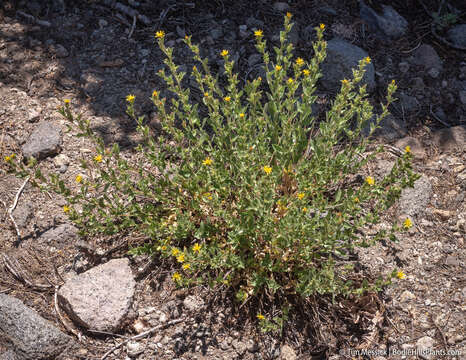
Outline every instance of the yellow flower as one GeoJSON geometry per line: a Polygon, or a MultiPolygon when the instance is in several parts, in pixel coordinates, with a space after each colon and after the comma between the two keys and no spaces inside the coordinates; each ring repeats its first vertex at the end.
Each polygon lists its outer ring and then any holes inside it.
{"type": "Polygon", "coordinates": [[[208,157],[204,160],[203,161],[203,165],[211,165],[213,161],[213,160],[208,157]]]}
{"type": "Polygon", "coordinates": [[[399,279],[404,279],[406,278],[406,274],[402,271],[398,271],[396,275],[399,279]]]}
{"type": "Polygon", "coordinates": [[[321,23],[319,26],[320,30],[324,30],[325,28],[325,24],[321,23]]]}
{"type": "Polygon", "coordinates": [[[305,69],[302,71],[305,76],[308,76],[310,73],[311,72],[307,69],[305,69]]]}
{"type": "Polygon", "coordinates": [[[366,180],[367,184],[372,185],[374,185],[375,182],[373,177],[369,176],[365,178],[367,179],[366,180]]]}
{"type": "Polygon", "coordinates": [[[172,248],[171,252],[173,256],[178,256],[179,252],[180,253],[179,249],[175,248],[172,248]]]}
{"type": "Polygon", "coordinates": [[[300,193],[297,195],[298,199],[302,200],[305,196],[305,194],[304,193],[300,193]]]}
{"type": "Polygon", "coordinates": [[[134,102],[135,98],[135,96],[131,94],[126,96],[126,101],[132,103],[134,102]]]}
{"type": "Polygon", "coordinates": [[[276,71],[280,71],[282,68],[282,66],[278,65],[276,65],[275,68],[276,71]]]}
{"type": "Polygon", "coordinates": [[[353,201],[356,203],[359,203],[360,201],[358,197],[355,197],[353,201]]]}
{"type": "Polygon", "coordinates": [[[209,95],[208,91],[207,93],[206,91],[204,94],[204,97],[208,97],[209,95]]]}
{"type": "Polygon", "coordinates": [[[153,97],[158,97],[158,93],[155,89],[152,94],[153,97]]]}
{"type": "Polygon", "coordinates": [[[184,264],[182,265],[184,266],[182,266],[184,270],[188,270],[190,268],[190,264],[188,263],[184,264]]]}
{"type": "Polygon", "coordinates": [[[263,320],[265,319],[264,315],[263,315],[259,313],[259,314],[256,315],[257,319],[262,320],[263,320]]]}
{"type": "Polygon", "coordinates": [[[289,12],[287,12],[286,15],[286,17],[290,19],[292,16],[293,15],[289,12]]]}
{"type": "Polygon", "coordinates": [[[291,78],[290,78],[286,81],[290,84],[294,83],[293,82],[293,79],[291,78]]]}
{"type": "Polygon", "coordinates": [[[392,79],[391,84],[392,85],[394,86],[396,83],[394,79],[392,79]]]}
{"type": "Polygon", "coordinates": [[[407,153],[411,153],[411,149],[409,145],[408,144],[405,148],[405,152],[407,153]]]}
{"type": "Polygon", "coordinates": [[[304,60],[301,58],[299,56],[296,60],[296,64],[299,66],[302,66],[304,64],[304,60]]]}
{"type": "Polygon", "coordinates": [[[348,85],[349,84],[349,80],[346,79],[344,79],[342,80],[341,81],[343,85],[348,85]]]}
{"type": "Polygon", "coordinates": [[[5,156],[4,160],[5,158],[5,162],[7,162],[11,160],[11,156],[5,156]]]}
{"type": "Polygon", "coordinates": [[[71,104],[70,103],[70,99],[64,99],[64,103],[67,105],[71,104]]]}
{"type": "Polygon", "coordinates": [[[95,161],[99,163],[102,162],[102,155],[98,154],[100,155],[96,155],[94,158],[95,161]]]}
{"type": "Polygon", "coordinates": [[[182,280],[181,279],[181,274],[177,272],[176,272],[172,275],[172,279],[177,282],[178,281],[182,280]]]}
{"type": "Polygon", "coordinates": [[[302,210],[302,212],[306,213],[307,212],[307,208],[305,206],[302,210]]]}
{"type": "Polygon", "coordinates": [[[178,258],[176,258],[178,262],[183,263],[185,260],[185,256],[182,252],[179,256],[176,257],[178,258]]]}
{"type": "Polygon", "coordinates": [[[81,176],[80,174],[76,176],[75,180],[77,183],[81,183],[83,178],[82,175],[81,176]]]}
{"type": "Polygon", "coordinates": [[[367,64],[371,63],[371,58],[370,57],[366,57],[365,59],[364,57],[364,62],[367,64]]]}
{"type": "Polygon", "coordinates": [[[66,213],[68,213],[70,211],[70,207],[66,205],[63,207],[63,211],[66,213]]]}
{"type": "Polygon", "coordinates": [[[229,96],[227,96],[223,99],[227,102],[229,102],[231,99],[231,97],[229,96]]]}
{"type": "Polygon", "coordinates": [[[244,118],[245,114],[244,113],[240,113],[239,116],[240,118],[244,118]]]}
{"type": "Polygon", "coordinates": [[[254,31],[254,35],[259,38],[263,36],[263,31],[259,29],[259,30],[254,31]]]}
{"type": "Polygon", "coordinates": [[[167,250],[167,246],[165,245],[164,244],[161,248],[162,251],[166,251],[167,250]]]}
{"type": "Polygon", "coordinates": [[[263,169],[266,173],[266,174],[270,174],[272,170],[272,168],[268,166],[264,166],[263,169]]]}
{"type": "Polygon", "coordinates": [[[192,251],[195,252],[199,253],[201,249],[201,245],[200,245],[197,243],[196,242],[193,246],[192,251]]]}
{"type": "Polygon", "coordinates": [[[407,219],[403,222],[403,226],[406,230],[407,229],[411,228],[413,224],[412,223],[411,219],[409,218],[405,218],[407,219]]]}
{"type": "Polygon", "coordinates": [[[228,50],[224,50],[226,49],[222,50],[221,55],[221,56],[226,57],[228,54],[229,53],[228,50]]]}
{"type": "Polygon", "coordinates": [[[160,30],[155,33],[155,37],[159,39],[164,38],[165,34],[166,33],[162,30],[160,30]]]}

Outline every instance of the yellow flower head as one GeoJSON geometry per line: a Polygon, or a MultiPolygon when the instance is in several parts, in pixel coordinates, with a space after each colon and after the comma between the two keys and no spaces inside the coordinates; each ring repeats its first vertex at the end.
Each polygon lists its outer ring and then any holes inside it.
{"type": "Polygon", "coordinates": [[[302,212],[306,213],[307,212],[307,208],[305,207],[303,207],[302,212]]]}
{"type": "Polygon", "coordinates": [[[244,118],[245,114],[244,113],[240,113],[239,116],[240,118],[244,118]]]}
{"type": "Polygon", "coordinates": [[[190,268],[190,264],[188,263],[184,263],[186,264],[183,264],[182,268],[185,270],[188,270],[190,268]]]}
{"type": "Polygon", "coordinates": [[[259,313],[259,314],[256,315],[257,319],[262,320],[263,320],[265,319],[264,315],[263,315],[259,313]]]}
{"type": "Polygon", "coordinates": [[[66,213],[68,213],[70,211],[70,207],[66,205],[63,207],[63,211],[66,213]]]}
{"type": "Polygon", "coordinates": [[[160,30],[156,32],[155,35],[156,38],[160,39],[164,38],[165,34],[166,33],[162,30],[160,30]]]}
{"type": "Polygon", "coordinates": [[[320,30],[324,30],[325,28],[325,24],[321,23],[319,26],[320,30]]]}
{"type": "Polygon", "coordinates": [[[185,260],[185,256],[182,252],[179,256],[176,257],[178,258],[176,258],[178,262],[183,263],[185,260]]]}
{"type": "Polygon", "coordinates": [[[304,193],[300,193],[297,195],[298,199],[302,200],[305,196],[305,194],[304,193]]]}
{"type": "Polygon", "coordinates": [[[402,271],[398,271],[396,275],[397,277],[397,278],[401,279],[405,279],[406,278],[406,274],[402,271]]]}
{"type": "Polygon", "coordinates": [[[158,93],[155,89],[152,94],[152,95],[154,98],[158,97],[158,93]]]}
{"type": "Polygon", "coordinates": [[[180,252],[180,250],[174,247],[175,248],[172,248],[171,252],[173,256],[178,256],[178,255],[180,252]]]}
{"type": "Polygon", "coordinates": [[[131,94],[126,96],[126,101],[130,103],[133,103],[135,99],[135,96],[131,94]]]}
{"type": "Polygon", "coordinates": [[[367,64],[371,63],[371,58],[370,57],[366,57],[365,59],[364,57],[364,62],[367,64]]]}
{"type": "Polygon", "coordinates": [[[231,97],[229,96],[227,96],[223,99],[227,102],[229,102],[231,99],[231,97]]]}
{"type": "Polygon", "coordinates": [[[64,103],[67,105],[71,104],[70,103],[70,99],[64,99],[64,103]]]}
{"type": "Polygon", "coordinates": [[[305,69],[302,71],[305,76],[309,76],[310,72],[308,69],[305,69]]]}
{"type": "Polygon", "coordinates": [[[290,78],[286,81],[290,84],[292,84],[294,80],[291,78],[290,78]]]}
{"type": "Polygon", "coordinates": [[[211,165],[213,161],[213,160],[208,157],[204,160],[203,161],[203,165],[211,165]]]}
{"type": "Polygon", "coordinates": [[[266,174],[270,174],[272,170],[272,168],[268,166],[264,166],[263,169],[266,174]]]}
{"type": "Polygon", "coordinates": [[[296,64],[299,66],[302,66],[304,64],[304,60],[301,58],[299,56],[296,60],[296,64]]]}
{"type": "Polygon", "coordinates": [[[349,84],[349,80],[346,79],[344,79],[342,80],[341,81],[343,85],[348,85],[349,84]]]}
{"type": "Polygon", "coordinates": [[[221,55],[221,56],[225,57],[229,54],[228,50],[224,50],[226,49],[222,50],[221,55]]]}
{"type": "Polygon", "coordinates": [[[356,203],[359,203],[360,201],[358,197],[356,197],[352,200],[356,203]]]}
{"type": "Polygon", "coordinates": [[[165,245],[164,244],[161,248],[162,251],[166,251],[167,250],[167,246],[165,245]]]}
{"type": "Polygon", "coordinates": [[[404,222],[403,221],[403,226],[406,230],[407,229],[411,228],[413,224],[412,223],[411,219],[410,218],[406,218],[404,222]]]}
{"type": "Polygon", "coordinates": [[[366,183],[370,185],[374,185],[375,182],[373,177],[369,176],[367,177],[366,178],[366,183]]]}
{"type": "Polygon", "coordinates": [[[409,145],[408,144],[405,148],[405,152],[407,153],[411,153],[411,149],[409,145]]]}
{"type": "Polygon", "coordinates": [[[259,29],[259,30],[254,31],[254,35],[258,38],[262,37],[263,35],[263,31],[259,29]]]}
{"type": "Polygon", "coordinates": [[[177,272],[176,272],[172,275],[172,279],[177,282],[181,280],[181,274],[177,272]]]}
{"type": "Polygon", "coordinates": [[[392,79],[391,84],[392,85],[396,85],[396,83],[394,79],[392,79]]]}
{"type": "Polygon", "coordinates": [[[102,155],[98,154],[100,155],[96,155],[94,158],[95,161],[99,163],[102,162],[102,155]]]}
{"type": "Polygon", "coordinates": [[[275,68],[276,71],[280,71],[282,68],[282,66],[278,65],[276,65],[275,68]]]}
{"type": "Polygon", "coordinates": [[[83,178],[82,175],[81,176],[80,174],[76,176],[75,180],[77,183],[81,183],[83,178]]]}
{"type": "Polygon", "coordinates": [[[207,93],[206,91],[204,94],[204,97],[208,97],[209,95],[208,91],[207,93]]]}
{"type": "Polygon", "coordinates": [[[292,16],[293,15],[289,12],[288,13],[287,11],[286,16],[289,20],[292,16]]]}
{"type": "Polygon", "coordinates": [[[192,251],[195,252],[199,253],[201,249],[201,245],[197,243],[196,242],[193,246],[192,251]]]}

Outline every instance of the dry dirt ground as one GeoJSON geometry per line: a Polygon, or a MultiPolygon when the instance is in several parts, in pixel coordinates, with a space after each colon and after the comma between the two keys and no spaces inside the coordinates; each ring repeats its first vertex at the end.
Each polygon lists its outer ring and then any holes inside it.
{"type": "MultiPolygon", "coordinates": [[[[458,82],[466,80],[466,52],[447,46],[430,32],[431,19],[425,9],[436,10],[437,1],[398,1],[391,3],[409,22],[409,32],[398,40],[386,43],[373,36],[360,19],[357,0],[289,1],[289,9],[301,28],[326,23],[328,30],[325,37],[341,36],[366,50],[375,64],[378,87],[372,98],[378,102],[388,81],[394,77],[400,85],[400,90],[416,101],[407,109],[394,106],[393,113],[406,122],[409,135],[419,140],[424,153],[414,160],[415,171],[424,174],[433,187],[424,212],[415,218],[415,225],[399,244],[378,246],[362,256],[360,261],[376,270],[396,266],[403,269],[407,277],[381,293],[348,303],[340,298],[332,309],[328,302],[315,299],[299,314],[295,314],[281,336],[262,334],[257,330],[254,317],[236,305],[227,294],[217,295],[204,288],[176,290],[169,277],[173,264],[161,264],[146,257],[130,259],[138,280],[136,308],[141,320],[150,307],[164,309],[172,319],[183,315],[189,320],[138,341],[144,350],[137,359],[283,359],[318,359],[377,358],[357,355],[349,349],[410,350],[423,346],[457,355],[441,356],[433,354],[431,358],[466,359],[465,316],[465,236],[466,142],[458,142],[448,149],[435,141],[436,130],[466,124],[466,109],[458,97],[458,82]],[[443,61],[443,70],[437,78],[431,78],[414,65],[407,72],[399,63],[407,60],[421,43],[432,45],[443,61]],[[188,293],[204,297],[204,306],[191,313],[181,305],[188,293]],[[312,318],[314,323],[302,323],[312,318]]],[[[238,69],[243,80],[254,70],[248,66],[248,57],[255,51],[252,36],[242,36],[238,29],[252,17],[262,22],[265,35],[278,34],[284,13],[274,8],[273,2],[223,2],[141,1],[137,10],[151,20],[149,25],[138,20],[133,28],[132,18],[99,1],[65,2],[62,10],[59,1],[18,2],[7,0],[0,4],[0,156],[18,153],[38,122],[48,121],[65,130],[64,121],[55,110],[66,98],[71,99],[73,110],[89,118],[107,143],[117,142],[122,146],[124,155],[130,157],[138,140],[134,124],[125,114],[125,95],[136,94],[137,111],[156,123],[149,97],[153,90],[164,88],[156,74],[161,67],[163,58],[153,39],[153,33],[161,27],[175,46],[186,32],[203,48],[207,56],[218,53],[225,46],[238,55],[238,69]],[[51,25],[36,23],[17,11],[33,15],[51,25]]],[[[0,292],[16,297],[66,332],[54,311],[54,289],[42,289],[33,284],[62,284],[58,274],[64,277],[73,269],[85,270],[107,260],[124,256],[129,247],[141,243],[137,238],[92,239],[93,245],[100,250],[101,257],[87,257],[74,238],[48,243],[40,240],[43,232],[68,221],[63,212],[64,200],[52,193],[40,192],[27,184],[19,198],[15,213],[21,234],[20,241],[4,207],[0,205],[0,252],[16,260],[32,286],[16,278],[0,263],[0,292]]],[[[94,153],[94,145],[86,139],[76,138],[73,133],[64,133],[61,157],[49,157],[40,163],[45,172],[61,170],[70,183],[80,171],[79,159],[94,153]]],[[[86,333],[78,350],[67,358],[97,359],[121,340],[118,336],[86,333]]],[[[6,173],[7,168],[3,163],[0,167],[0,198],[7,207],[12,204],[24,181],[6,173]]],[[[301,36],[297,44],[297,54],[305,58],[310,44],[301,36]]],[[[383,164],[394,160],[395,155],[387,152],[372,171],[383,171],[383,164]]],[[[183,50],[178,50],[175,57],[189,69],[192,64],[183,50]]],[[[129,348],[123,347],[110,355],[108,359],[125,359],[129,348]]],[[[135,335],[129,324],[119,335],[135,335]]],[[[322,91],[319,95],[324,99],[333,95],[322,91]]],[[[401,354],[379,357],[401,359],[401,354]]],[[[464,10],[460,2],[450,1],[464,10]]],[[[420,358],[407,354],[406,359],[420,358]]]]}

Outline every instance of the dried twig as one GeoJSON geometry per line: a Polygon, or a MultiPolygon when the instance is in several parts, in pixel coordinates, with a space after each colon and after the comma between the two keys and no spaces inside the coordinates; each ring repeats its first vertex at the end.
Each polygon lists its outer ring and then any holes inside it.
{"type": "Polygon", "coordinates": [[[133,22],[128,36],[128,39],[130,39],[134,31],[136,23],[136,17],[134,14],[133,18],[133,22]]]}
{"type": "Polygon", "coordinates": [[[1,200],[0,200],[4,206],[10,219],[14,226],[17,234],[18,240],[19,241],[20,241],[22,236],[18,226],[12,214],[16,207],[20,196],[26,185],[29,180],[28,176],[18,191],[16,195],[13,203],[11,207],[8,208],[5,203],[1,200]]]}
{"type": "Polygon", "coordinates": [[[21,272],[19,263],[15,260],[17,259],[11,260],[6,254],[2,254],[3,261],[6,269],[18,280],[26,284],[27,286],[38,289],[48,289],[52,287],[51,285],[34,284],[21,272]]]}
{"type": "Polygon", "coordinates": [[[51,27],[51,23],[47,21],[43,20],[40,20],[35,17],[31,15],[18,10],[16,13],[17,14],[25,18],[35,24],[46,27],[51,27]]]}
{"type": "Polygon", "coordinates": [[[185,321],[184,317],[167,322],[166,324],[161,324],[150,329],[142,333],[132,337],[126,339],[122,342],[115,346],[104,354],[101,359],[101,360],[105,360],[111,353],[130,341],[140,339],[152,334],[152,333],[161,328],[179,323],[185,321]]]}
{"type": "Polygon", "coordinates": [[[76,336],[80,343],[82,340],[82,334],[78,331],[74,329],[69,325],[66,323],[60,312],[59,306],[58,304],[58,300],[57,296],[59,287],[56,284],[55,289],[54,300],[54,304],[55,312],[56,312],[59,319],[68,332],[69,332],[76,336]]]}
{"type": "Polygon", "coordinates": [[[430,105],[430,114],[438,121],[447,127],[451,127],[451,125],[444,121],[439,118],[432,110],[432,105],[430,105]]]}

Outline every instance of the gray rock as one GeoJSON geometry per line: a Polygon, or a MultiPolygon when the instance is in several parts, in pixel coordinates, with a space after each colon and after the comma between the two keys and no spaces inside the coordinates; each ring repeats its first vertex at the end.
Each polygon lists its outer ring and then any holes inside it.
{"type": "Polygon", "coordinates": [[[400,72],[405,73],[407,73],[409,69],[410,66],[408,62],[404,61],[402,63],[401,61],[398,65],[400,72]]]}
{"type": "Polygon", "coordinates": [[[62,45],[60,44],[56,44],[58,45],[50,45],[49,47],[49,51],[53,54],[57,56],[59,58],[64,58],[68,56],[69,54],[69,53],[66,48],[62,45]]]}
{"type": "Polygon", "coordinates": [[[224,33],[222,27],[216,27],[210,31],[210,35],[212,38],[212,39],[216,40],[220,39],[223,35],[224,33]]]}
{"type": "MultiPolygon", "coordinates": [[[[396,140],[407,135],[407,130],[405,122],[401,119],[400,119],[390,114],[380,121],[379,128],[375,130],[374,135],[376,137],[380,137],[386,141],[391,142],[396,140]]],[[[370,123],[375,123],[376,120],[375,115],[369,124],[363,129],[362,134],[367,137],[369,135],[370,127],[370,123]]]]}
{"type": "Polygon", "coordinates": [[[443,152],[447,152],[464,151],[466,148],[466,125],[461,125],[439,130],[433,133],[433,143],[443,152]]]}
{"type": "Polygon", "coordinates": [[[405,188],[402,192],[400,200],[400,210],[402,214],[405,214],[410,217],[420,215],[424,212],[426,207],[429,202],[432,195],[432,186],[430,180],[424,175],[416,181],[413,188],[405,188]]]}
{"type": "Polygon", "coordinates": [[[289,10],[289,5],[287,3],[283,2],[275,2],[273,6],[273,8],[277,11],[281,12],[285,12],[285,11],[289,10]]]}
{"type": "Polygon", "coordinates": [[[144,348],[140,342],[128,342],[126,346],[127,354],[130,358],[134,358],[144,352],[144,348]]]}
{"type": "Polygon", "coordinates": [[[420,105],[418,100],[413,96],[411,96],[403,92],[400,95],[400,101],[394,106],[401,107],[400,110],[404,113],[408,113],[408,114],[416,112],[419,108],[420,105]]]}
{"type": "Polygon", "coordinates": [[[463,90],[459,92],[459,98],[462,105],[466,105],[466,90],[463,90]]]}
{"type": "Polygon", "coordinates": [[[431,353],[433,349],[434,351],[434,339],[428,336],[425,336],[421,338],[416,342],[416,346],[419,356],[424,359],[428,360],[432,359],[432,355],[431,353]]]}
{"type": "Polygon", "coordinates": [[[376,13],[373,9],[369,7],[362,1],[360,1],[360,16],[368,25],[371,30],[380,38],[386,40],[399,38],[406,33],[408,26],[408,22],[390,6],[381,5],[382,9],[382,14],[380,15],[376,13]]]}
{"type": "Polygon", "coordinates": [[[67,281],[59,291],[58,296],[59,301],[68,315],[75,321],[84,327],[97,330],[114,332],[120,329],[129,313],[132,305],[136,284],[130,268],[128,259],[115,259],[93,268],[67,281]]]}
{"type": "Polygon", "coordinates": [[[409,290],[405,290],[400,296],[400,302],[407,302],[411,300],[415,299],[415,295],[411,292],[409,290]]]}
{"type": "Polygon", "coordinates": [[[336,16],[338,15],[337,11],[333,8],[329,6],[323,6],[318,9],[319,12],[330,16],[336,16]]]}
{"type": "Polygon", "coordinates": [[[28,120],[29,122],[34,123],[40,120],[40,118],[41,112],[37,110],[33,109],[31,109],[30,111],[29,109],[29,113],[28,120]]]}
{"type": "MultiPolygon", "coordinates": [[[[341,87],[341,80],[352,78],[352,69],[357,68],[359,60],[366,58],[369,55],[364,50],[342,39],[331,39],[327,45],[327,56],[322,66],[322,73],[321,84],[328,90],[338,92],[341,87]]],[[[372,62],[366,66],[366,72],[362,80],[362,84],[367,84],[368,91],[374,90],[376,85],[375,80],[375,70],[372,62]]]]}
{"type": "Polygon", "coordinates": [[[466,24],[459,24],[450,29],[447,33],[447,35],[450,41],[455,45],[461,47],[466,47],[466,24]]]}
{"type": "Polygon", "coordinates": [[[32,204],[28,202],[29,203],[22,203],[17,206],[13,212],[13,216],[19,228],[21,228],[25,227],[28,223],[30,218],[31,218],[32,212],[31,213],[32,204]]]}
{"type": "Polygon", "coordinates": [[[204,305],[204,301],[199,297],[191,295],[186,297],[183,302],[184,307],[190,311],[194,311],[192,312],[199,311],[204,305]]]}
{"type": "Polygon", "coordinates": [[[19,357],[11,350],[7,350],[6,352],[0,355],[0,360],[19,360],[19,357]]]}
{"type": "Polygon", "coordinates": [[[251,67],[252,67],[257,64],[262,62],[262,55],[260,54],[255,53],[251,55],[250,55],[248,59],[248,66],[251,67]]]}
{"type": "Polygon", "coordinates": [[[414,51],[412,62],[417,65],[423,66],[425,70],[433,68],[437,68],[438,70],[442,70],[442,61],[433,47],[427,44],[423,44],[418,48],[414,51]]]}
{"type": "Polygon", "coordinates": [[[251,29],[255,28],[258,29],[263,29],[264,25],[264,22],[260,20],[256,19],[253,17],[249,17],[246,21],[246,25],[251,29]]]}
{"type": "Polygon", "coordinates": [[[434,67],[434,68],[429,69],[428,72],[429,76],[430,76],[434,79],[438,78],[440,74],[440,70],[439,69],[434,67]]]}
{"type": "Polygon", "coordinates": [[[33,360],[46,359],[58,359],[62,353],[74,345],[74,340],[62,332],[42,317],[35,311],[24,305],[22,301],[8,295],[0,294],[0,348],[5,347],[8,349],[9,356],[3,355],[3,359],[13,359],[22,360],[29,359],[33,360]]]}
{"type": "Polygon", "coordinates": [[[41,122],[31,134],[26,142],[22,147],[23,154],[26,158],[33,157],[39,160],[58,153],[61,149],[62,141],[62,136],[61,131],[59,128],[48,122],[41,122]]]}
{"type": "Polygon", "coordinates": [[[409,136],[401,139],[396,142],[395,146],[402,150],[403,152],[406,147],[406,146],[410,146],[411,152],[414,156],[415,158],[419,158],[420,159],[424,158],[426,154],[421,142],[416,138],[410,137],[409,136]]]}
{"type": "Polygon", "coordinates": [[[66,224],[61,224],[56,227],[45,232],[39,237],[38,241],[53,245],[61,248],[67,245],[69,245],[71,241],[75,242],[78,238],[78,229],[72,225],[64,223],[66,224]]]}
{"type": "Polygon", "coordinates": [[[296,360],[297,358],[297,356],[295,352],[289,345],[286,344],[282,346],[280,352],[280,360],[296,360]]]}

